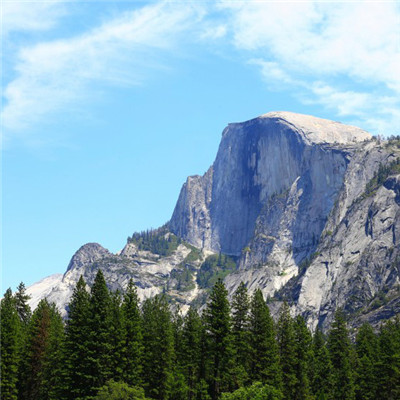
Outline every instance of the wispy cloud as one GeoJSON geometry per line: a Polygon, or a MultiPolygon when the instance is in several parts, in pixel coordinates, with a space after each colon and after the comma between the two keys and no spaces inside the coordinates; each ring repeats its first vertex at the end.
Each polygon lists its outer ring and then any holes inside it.
{"type": "Polygon", "coordinates": [[[371,130],[376,129],[378,124],[366,117],[373,107],[377,119],[386,119],[386,126],[394,126],[398,121],[400,86],[400,5],[396,2],[353,2],[349,3],[327,2],[231,2],[219,1],[219,7],[230,14],[230,29],[234,46],[247,54],[253,64],[258,65],[264,79],[269,87],[290,86],[294,95],[306,102],[313,102],[335,111],[338,116],[346,116],[363,117],[371,130]],[[364,86],[365,90],[356,89],[364,86]]]}
{"type": "Polygon", "coordinates": [[[4,95],[6,102],[2,115],[5,132],[26,134],[27,130],[37,122],[66,106],[70,107],[77,106],[95,91],[88,89],[93,82],[98,88],[105,84],[120,85],[137,85],[141,83],[149,69],[163,67],[162,63],[157,59],[157,54],[174,49],[178,35],[188,29],[189,25],[201,18],[201,12],[194,6],[181,4],[178,8],[167,2],[150,5],[135,11],[127,12],[82,35],[68,39],[46,42],[20,50],[15,68],[17,76],[5,88],[4,95]]]}
{"type": "Polygon", "coordinates": [[[36,31],[44,31],[52,28],[56,25],[60,18],[64,16],[67,12],[65,5],[62,1],[57,0],[43,2],[4,1],[2,5],[2,35],[5,37],[12,32],[19,32],[23,31],[27,32],[36,31]]]}

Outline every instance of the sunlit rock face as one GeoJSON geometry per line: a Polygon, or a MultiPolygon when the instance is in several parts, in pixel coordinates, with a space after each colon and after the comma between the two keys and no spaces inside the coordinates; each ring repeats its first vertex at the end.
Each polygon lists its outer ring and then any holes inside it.
{"type": "Polygon", "coordinates": [[[129,280],[134,279],[141,300],[164,292],[184,313],[191,304],[201,308],[205,303],[210,289],[204,277],[218,274],[204,264],[209,255],[222,253],[234,256],[233,268],[223,275],[230,297],[243,280],[251,292],[259,287],[269,299],[271,311],[276,315],[283,300],[290,301],[293,313],[305,316],[310,327],[315,328],[319,324],[324,330],[329,327],[335,310],[342,306],[355,327],[367,320],[375,324],[400,312],[400,167],[392,167],[400,153],[400,142],[374,141],[370,134],[358,128],[314,117],[286,112],[272,112],[246,122],[230,124],[224,129],[215,162],[203,176],[190,176],[183,186],[171,219],[162,232],[165,241],[171,235],[181,240],[167,256],[144,250],[131,241],[118,254],[113,254],[98,244],[92,243],[82,246],[72,258],[65,274],[46,278],[29,288],[34,306],[43,296],[55,302],[66,315],[66,306],[80,274],[91,285],[98,270],[102,269],[110,289],[124,291],[129,280]]]}

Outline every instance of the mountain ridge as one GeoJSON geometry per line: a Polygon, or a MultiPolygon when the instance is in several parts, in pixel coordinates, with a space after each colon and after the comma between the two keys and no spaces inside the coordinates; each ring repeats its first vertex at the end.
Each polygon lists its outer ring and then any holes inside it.
{"type": "MultiPolygon", "coordinates": [[[[395,302],[397,312],[396,292],[400,274],[400,255],[398,241],[400,234],[400,169],[396,163],[400,156],[400,141],[378,141],[362,129],[315,117],[286,112],[271,112],[245,122],[230,124],[224,129],[215,161],[205,174],[188,177],[182,188],[170,221],[158,230],[132,236],[121,252],[113,254],[98,244],[86,244],[75,253],[61,281],[51,290],[43,290],[43,294],[63,309],[81,273],[90,285],[97,270],[102,269],[112,289],[123,290],[129,278],[133,276],[141,299],[163,292],[185,312],[191,304],[201,306],[206,301],[208,289],[206,285],[218,277],[223,277],[230,295],[243,280],[251,291],[259,287],[270,301],[271,310],[276,311],[285,298],[292,304],[292,311],[306,316],[311,327],[329,327],[333,313],[340,306],[355,320],[370,317],[377,322],[391,313],[384,309],[380,312],[370,305],[385,292],[387,304],[395,302]],[[231,262],[223,265],[217,255],[235,256],[236,268],[231,262]]],[[[36,289],[35,298],[41,297],[36,289]]]]}

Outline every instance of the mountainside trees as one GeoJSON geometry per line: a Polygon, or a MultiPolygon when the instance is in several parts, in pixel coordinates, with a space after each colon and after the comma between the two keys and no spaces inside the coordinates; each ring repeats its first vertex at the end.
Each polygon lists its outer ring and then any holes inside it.
{"type": "Polygon", "coordinates": [[[186,400],[246,399],[297,400],[394,400],[400,398],[400,321],[396,320],[386,323],[377,334],[368,324],[360,327],[352,344],[343,312],[339,309],[327,337],[317,328],[313,336],[301,316],[292,318],[289,304],[282,305],[277,323],[273,320],[260,289],[249,295],[244,284],[239,285],[230,304],[227,291],[222,281],[218,280],[210,294],[208,302],[202,313],[191,307],[184,316],[178,310],[172,315],[166,297],[158,296],[145,300],[140,304],[134,283],[130,280],[123,296],[108,290],[103,274],[100,270],[91,288],[87,287],[81,276],[72,295],[67,318],[64,322],[54,305],[42,300],[32,314],[29,309],[24,284],[20,285],[16,294],[7,289],[1,304],[1,400],[93,400],[97,399],[186,400]]]}

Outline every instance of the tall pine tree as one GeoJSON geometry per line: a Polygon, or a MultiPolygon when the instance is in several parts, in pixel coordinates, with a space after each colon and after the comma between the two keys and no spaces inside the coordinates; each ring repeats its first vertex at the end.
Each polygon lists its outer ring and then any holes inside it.
{"type": "Polygon", "coordinates": [[[249,376],[250,361],[248,356],[250,351],[249,334],[249,310],[250,306],[249,302],[249,298],[246,286],[242,281],[233,295],[232,306],[232,332],[234,355],[234,362],[235,366],[234,371],[235,386],[240,387],[244,385],[248,382],[249,376]]]}
{"type": "Polygon", "coordinates": [[[328,338],[328,347],[333,369],[333,394],[335,399],[340,400],[353,400],[355,395],[354,389],[354,377],[351,362],[351,355],[352,349],[344,315],[342,310],[338,309],[335,314],[334,320],[331,327],[328,338]]]}
{"type": "Polygon", "coordinates": [[[105,281],[103,273],[100,269],[96,275],[91,291],[89,303],[89,316],[88,320],[89,326],[89,335],[87,344],[88,374],[89,380],[90,394],[95,395],[100,387],[102,387],[112,376],[112,354],[113,346],[110,325],[111,327],[111,297],[105,281]]]}
{"type": "Polygon", "coordinates": [[[1,301],[0,312],[1,351],[0,366],[1,364],[1,373],[0,388],[1,398],[5,400],[16,400],[18,392],[17,386],[18,380],[18,370],[21,352],[22,340],[22,329],[15,298],[13,297],[11,289],[9,289],[5,292],[4,297],[1,301]]]}
{"type": "Polygon", "coordinates": [[[82,276],[80,276],[72,296],[69,306],[68,318],[66,325],[66,339],[65,343],[66,363],[66,372],[67,376],[66,380],[67,388],[67,398],[71,400],[82,399],[89,395],[90,391],[88,370],[89,372],[88,353],[89,327],[89,294],[87,291],[85,282],[82,276]]]}
{"type": "Polygon", "coordinates": [[[281,387],[281,371],[279,361],[279,354],[274,323],[267,305],[263,297],[262,290],[258,289],[254,292],[251,303],[250,319],[251,367],[251,380],[261,382],[273,386],[279,390],[281,387]]]}
{"type": "Polygon", "coordinates": [[[283,391],[285,399],[291,400],[296,398],[296,390],[298,386],[298,379],[296,375],[297,370],[296,365],[296,340],[293,320],[290,314],[290,310],[289,306],[286,302],[282,305],[278,322],[278,340],[281,364],[282,371],[283,391]]]}
{"type": "Polygon", "coordinates": [[[223,391],[229,391],[232,385],[230,367],[231,369],[233,359],[231,326],[230,307],[228,299],[228,293],[221,279],[219,279],[210,293],[210,299],[204,312],[208,339],[210,360],[210,375],[209,375],[211,391],[211,395],[213,400],[217,399],[223,391]]]}
{"type": "Polygon", "coordinates": [[[124,353],[124,361],[123,380],[131,386],[142,386],[142,367],[143,345],[142,324],[139,305],[139,301],[136,288],[131,278],[123,297],[122,310],[125,340],[124,353]]]}
{"type": "Polygon", "coordinates": [[[144,386],[147,396],[157,400],[165,400],[170,398],[173,374],[174,344],[173,332],[169,307],[165,297],[156,296],[150,299],[146,299],[143,304],[142,310],[143,314],[143,343],[144,347],[143,358],[143,374],[144,386]]]}

